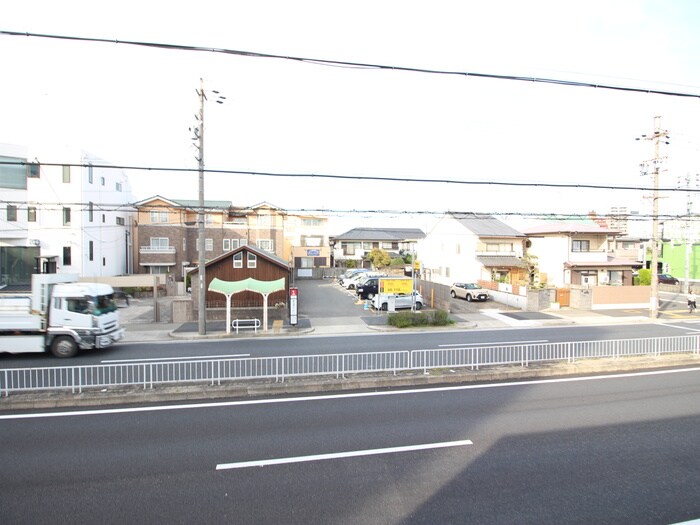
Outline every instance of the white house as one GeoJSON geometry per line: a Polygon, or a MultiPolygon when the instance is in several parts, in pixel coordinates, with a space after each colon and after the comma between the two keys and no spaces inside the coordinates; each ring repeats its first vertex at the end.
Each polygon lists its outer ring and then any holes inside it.
{"type": "Polygon", "coordinates": [[[0,145],[0,178],[0,273],[9,284],[27,280],[27,276],[37,272],[77,273],[83,277],[111,276],[129,273],[130,250],[129,227],[133,211],[131,207],[132,195],[127,175],[121,169],[109,167],[105,161],[80,150],[63,147],[43,147],[39,148],[0,145]],[[17,261],[23,261],[20,271],[17,261]]]}
{"type": "Polygon", "coordinates": [[[525,278],[525,265],[523,261],[525,235],[490,215],[457,213],[449,212],[439,219],[419,245],[418,257],[421,262],[424,278],[431,281],[448,285],[454,282],[498,281],[513,284],[525,278]]]}

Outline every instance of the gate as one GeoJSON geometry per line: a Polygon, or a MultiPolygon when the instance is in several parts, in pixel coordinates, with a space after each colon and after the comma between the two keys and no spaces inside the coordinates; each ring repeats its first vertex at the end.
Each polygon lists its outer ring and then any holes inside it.
{"type": "Polygon", "coordinates": [[[556,302],[562,307],[566,307],[570,306],[570,288],[557,288],[556,293],[556,302]]]}

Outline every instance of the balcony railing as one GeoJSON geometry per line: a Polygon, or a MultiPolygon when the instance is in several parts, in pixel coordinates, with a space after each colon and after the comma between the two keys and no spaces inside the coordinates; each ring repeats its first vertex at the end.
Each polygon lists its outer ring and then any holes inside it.
{"type": "Polygon", "coordinates": [[[143,246],[142,246],[141,245],[139,252],[141,254],[175,254],[176,252],[175,247],[168,246],[168,247],[143,246]]]}

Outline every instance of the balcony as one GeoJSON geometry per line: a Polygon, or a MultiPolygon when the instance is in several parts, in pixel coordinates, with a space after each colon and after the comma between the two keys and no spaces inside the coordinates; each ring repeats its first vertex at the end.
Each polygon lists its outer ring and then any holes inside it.
{"type": "Polygon", "coordinates": [[[176,254],[176,248],[171,246],[163,247],[145,246],[141,246],[139,252],[141,255],[150,254],[176,254]]]}

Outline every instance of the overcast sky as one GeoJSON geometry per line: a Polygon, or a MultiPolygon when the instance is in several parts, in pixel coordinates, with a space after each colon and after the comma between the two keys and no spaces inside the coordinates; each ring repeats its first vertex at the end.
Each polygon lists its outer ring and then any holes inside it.
{"type": "MultiPolygon", "coordinates": [[[[654,156],[652,143],[633,139],[653,132],[654,116],[659,115],[672,140],[661,152],[669,158],[660,185],[674,187],[680,178],[700,172],[700,99],[484,78],[321,65],[289,60],[146,48],[114,43],[93,43],[0,35],[3,76],[0,101],[0,142],[21,145],[55,142],[81,148],[119,165],[197,168],[190,132],[198,106],[196,91],[203,77],[206,90],[217,90],[227,97],[223,106],[209,102],[205,108],[205,167],[238,171],[525,183],[521,187],[269,177],[233,174],[205,176],[205,198],[231,201],[238,206],[266,201],[287,209],[438,211],[451,210],[497,213],[607,213],[612,205],[650,213],[650,203],[642,191],[550,189],[535,186],[542,182],[648,187],[652,181],[640,176],[639,162],[654,156]]],[[[0,9],[0,30],[230,49],[289,56],[425,69],[552,78],[700,95],[700,3],[693,0],[519,1],[265,1],[40,1],[6,2],[0,9]]],[[[197,199],[197,174],[128,172],[136,200],[159,194],[170,198],[197,199]]],[[[417,225],[400,214],[344,214],[346,224],[417,225]]],[[[685,210],[684,195],[662,200],[662,214],[685,210]]]]}

